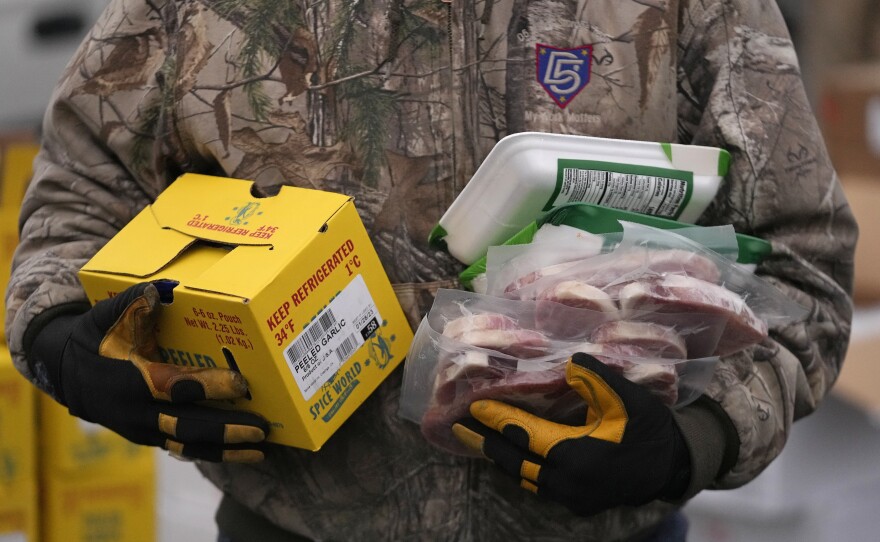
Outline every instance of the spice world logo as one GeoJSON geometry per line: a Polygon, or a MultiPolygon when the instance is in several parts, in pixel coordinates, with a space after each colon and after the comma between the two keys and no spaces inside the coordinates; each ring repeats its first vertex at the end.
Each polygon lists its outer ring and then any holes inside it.
{"type": "Polygon", "coordinates": [[[592,46],[586,45],[574,48],[564,49],[542,44],[536,44],[536,75],[538,81],[559,107],[564,109],[580,92],[589,83],[591,70],[592,46]]]}

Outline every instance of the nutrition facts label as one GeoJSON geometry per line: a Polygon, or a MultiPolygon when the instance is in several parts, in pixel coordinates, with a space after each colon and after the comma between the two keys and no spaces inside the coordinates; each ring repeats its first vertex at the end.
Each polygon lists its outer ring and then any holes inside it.
{"type": "Polygon", "coordinates": [[[584,161],[561,160],[557,180],[557,188],[548,206],[555,207],[568,203],[581,202],[672,219],[678,217],[689,200],[692,189],[692,176],[687,172],[657,168],[622,165],[616,171],[609,168],[616,165],[584,161]]]}

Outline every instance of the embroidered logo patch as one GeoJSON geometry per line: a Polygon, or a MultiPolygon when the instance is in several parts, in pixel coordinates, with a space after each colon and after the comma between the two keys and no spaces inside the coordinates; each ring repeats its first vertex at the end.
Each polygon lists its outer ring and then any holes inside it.
{"type": "Polygon", "coordinates": [[[592,46],[588,45],[566,49],[559,48],[539,43],[536,47],[536,73],[538,81],[559,107],[564,108],[577,96],[590,80],[592,51],[592,46]]]}

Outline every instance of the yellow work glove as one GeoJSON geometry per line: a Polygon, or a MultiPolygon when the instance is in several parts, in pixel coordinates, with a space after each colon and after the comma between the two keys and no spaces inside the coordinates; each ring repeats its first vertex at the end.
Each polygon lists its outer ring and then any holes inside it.
{"type": "Polygon", "coordinates": [[[143,283],[129,288],[112,298],[100,302],[83,314],[66,314],[52,319],[38,334],[29,354],[45,367],[58,399],[75,416],[107,427],[135,443],[163,448],[180,457],[213,461],[253,462],[264,459],[261,445],[269,431],[269,424],[257,414],[204,406],[199,402],[208,399],[231,399],[245,397],[249,391],[242,375],[229,369],[180,367],[159,361],[155,332],[158,313],[161,309],[158,292],[153,284],[143,283]]]}
{"type": "Polygon", "coordinates": [[[543,498],[561,503],[578,515],[590,515],[621,505],[641,505],[656,499],[676,499],[683,495],[690,478],[690,455],[670,409],[644,388],[627,380],[590,355],[579,353],[571,357],[566,368],[567,383],[586,401],[587,409],[584,424],[574,426],[557,423],[535,416],[523,410],[495,400],[479,400],[470,405],[471,416],[453,425],[453,432],[462,443],[494,462],[497,467],[519,480],[521,486],[543,498]]]}

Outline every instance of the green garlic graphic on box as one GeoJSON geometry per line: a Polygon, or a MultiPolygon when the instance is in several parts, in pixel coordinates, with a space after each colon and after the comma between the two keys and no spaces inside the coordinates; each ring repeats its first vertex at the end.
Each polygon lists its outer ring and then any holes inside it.
{"type": "Polygon", "coordinates": [[[257,216],[262,215],[262,212],[257,212],[261,204],[257,202],[248,202],[243,205],[238,207],[233,207],[233,214],[224,218],[229,224],[236,225],[248,225],[248,219],[255,215],[257,216]]]}
{"type": "Polygon", "coordinates": [[[15,440],[10,438],[12,431],[4,430],[4,421],[2,417],[3,412],[0,412],[0,437],[4,437],[1,442],[8,443],[6,447],[0,448],[0,489],[4,486],[10,485],[20,475],[19,470],[19,466],[16,455],[15,444],[15,440]]]}
{"type": "MultiPolygon", "coordinates": [[[[331,393],[335,400],[332,405],[320,418],[325,422],[329,422],[336,414],[355,388],[360,384],[358,377],[365,368],[384,371],[394,357],[391,351],[391,343],[396,342],[396,335],[385,336],[382,329],[388,326],[388,320],[383,320],[382,325],[367,338],[367,358],[360,360],[355,360],[347,370],[335,372],[321,388],[325,394],[331,393]]],[[[318,410],[312,410],[313,416],[317,416],[318,410]]]]}
{"type": "Polygon", "coordinates": [[[0,450],[0,486],[9,485],[16,479],[19,469],[14,454],[9,450],[0,450]]]}
{"type": "Polygon", "coordinates": [[[392,335],[386,339],[381,332],[383,328],[388,325],[388,321],[384,320],[381,327],[369,338],[369,358],[365,361],[365,365],[369,366],[371,362],[375,363],[378,369],[384,370],[393,358],[391,350],[390,344],[396,340],[396,336],[392,335]]]}
{"type": "Polygon", "coordinates": [[[95,437],[95,435],[90,435],[72,448],[72,453],[77,462],[81,464],[85,464],[94,463],[109,455],[111,450],[107,442],[95,437]]]}
{"type": "Polygon", "coordinates": [[[84,438],[72,445],[71,452],[74,459],[79,465],[85,465],[98,463],[112,456],[126,457],[131,459],[135,458],[142,453],[143,449],[137,445],[119,437],[96,425],[88,423],[80,423],[80,429],[87,432],[84,438]]]}

